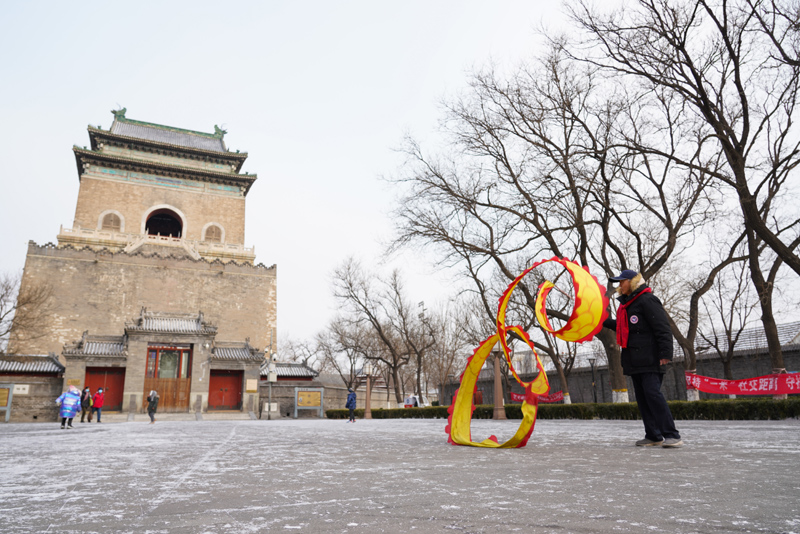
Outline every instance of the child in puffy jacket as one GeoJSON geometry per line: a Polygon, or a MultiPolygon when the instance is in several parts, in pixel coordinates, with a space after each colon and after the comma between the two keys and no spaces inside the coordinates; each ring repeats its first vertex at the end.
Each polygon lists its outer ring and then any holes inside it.
{"type": "Polygon", "coordinates": [[[79,390],[75,386],[70,385],[67,391],[56,399],[56,404],[60,406],[61,428],[62,429],[66,428],[73,429],[72,422],[81,406],[81,395],[79,390]]]}

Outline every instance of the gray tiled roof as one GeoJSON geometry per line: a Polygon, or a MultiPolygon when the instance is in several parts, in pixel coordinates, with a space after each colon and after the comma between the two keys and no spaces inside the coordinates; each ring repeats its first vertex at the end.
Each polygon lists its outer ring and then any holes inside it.
{"type": "Polygon", "coordinates": [[[197,315],[185,314],[174,314],[154,312],[149,312],[143,309],[139,317],[130,322],[126,323],[126,331],[139,331],[173,333],[188,334],[208,334],[216,332],[216,327],[207,323],[204,319],[202,312],[197,315]]]}
{"type": "Polygon", "coordinates": [[[211,351],[215,360],[231,360],[235,361],[248,360],[263,360],[263,354],[245,344],[242,346],[229,346],[225,347],[217,346],[211,351]]]}
{"type": "Polygon", "coordinates": [[[203,325],[195,318],[158,317],[146,317],[140,327],[145,330],[154,331],[189,333],[203,332],[203,325]]]}
{"type": "MultiPolygon", "coordinates": [[[[317,372],[301,363],[276,362],[276,370],[278,378],[313,378],[317,376],[317,372]]],[[[261,367],[261,376],[268,376],[268,362],[266,361],[261,367]]]]}
{"type": "Polygon", "coordinates": [[[114,121],[110,131],[115,134],[179,146],[204,150],[220,152],[227,152],[222,139],[178,129],[164,128],[137,123],[114,121]]]}
{"type": "Polygon", "coordinates": [[[126,340],[125,336],[90,336],[86,330],[80,340],[70,343],[64,344],[63,353],[66,356],[100,356],[123,357],[127,356],[126,349],[126,340]]]}
{"type": "Polygon", "coordinates": [[[0,372],[9,373],[62,373],[66,368],[52,355],[2,355],[0,358],[0,372]]]}
{"type": "Polygon", "coordinates": [[[83,353],[89,355],[122,355],[124,351],[124,342],[88,341],[83,345],[83,353]]]}

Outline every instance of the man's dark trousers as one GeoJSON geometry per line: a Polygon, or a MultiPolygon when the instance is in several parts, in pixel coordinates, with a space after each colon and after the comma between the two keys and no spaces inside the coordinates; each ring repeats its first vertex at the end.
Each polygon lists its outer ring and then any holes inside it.
{"type": "Polygon", "coordinates": [[[653,441],[658,441],[669,438],[680,439],[680,435],[675,426],[673,418],[666,401],[661,391],[663,373],[651,372],[631,375],[636,399],[645,428],[645,437],[653,441]]]}

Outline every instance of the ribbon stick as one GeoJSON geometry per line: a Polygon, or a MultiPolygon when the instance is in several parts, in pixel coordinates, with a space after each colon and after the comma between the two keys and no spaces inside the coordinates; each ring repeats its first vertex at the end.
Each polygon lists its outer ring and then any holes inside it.
{"type": "Polygon", "coordinates": [[[549,292],[555,285],[547,280],[539,287],[535,307],[535,313],[542,328],[564,341],[583,342],[591,340],[601,329],[603,320],[607,317],[608,300],[603,289],[587,269],[569,260],[554,257],[534,264],[517,277],[508,287],[499,300],[497,319],[497,332],[485,340],[476,348],[460,378],[461,382],[448,411],[449,419],[445,430],[450,444],[490,448],[520,448],[525,446],[533,430],[538,410],[539,397],[549,393],[549,382],[543,365],[527,333],[518,326],[506,326],[506,310],[512,293],[523,277],[535,268],[547,262],[555,262],[564,266],[571,275],[574,288],[575,301],[572,313],[566,324],[558,330],[552,328],[546,316],[546,299],[549,292]],[[513,377],[526,389],[522,407],[523,420],[514,436],[501,445],[494,435],[478,443],[472,440],[470,424],[475,407],[472,401],[480,371],[488,357],[499,342],[513,377]],[[537,377],[529,382],[521,380],[513,365],[507,340],[510,333],[524,341],[531,349],[536,359],[537,377]]]}

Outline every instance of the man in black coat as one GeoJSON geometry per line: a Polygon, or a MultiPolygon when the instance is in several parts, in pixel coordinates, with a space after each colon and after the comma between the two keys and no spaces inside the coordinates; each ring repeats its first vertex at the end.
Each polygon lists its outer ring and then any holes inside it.
{"type": "Polygon", "coordinates": [[[609,279],[620,284],[617,290],[619,305],[616,319],[606,319],[604,327],[617,331],[617,344],[621,347],[621,360],[624,374],[630,376],[633,383],[636,400],[645,428],[645,438],[636,442],[637,446],[662,446],[666,448],[677,448],[683,445],[667,403],[661,391],[663,376],[662,366],[670,362],[673,356],[673,338],[666,313],[661,302],[652,292],[638,272],[624,269],[619,276],[609,279]]]}

